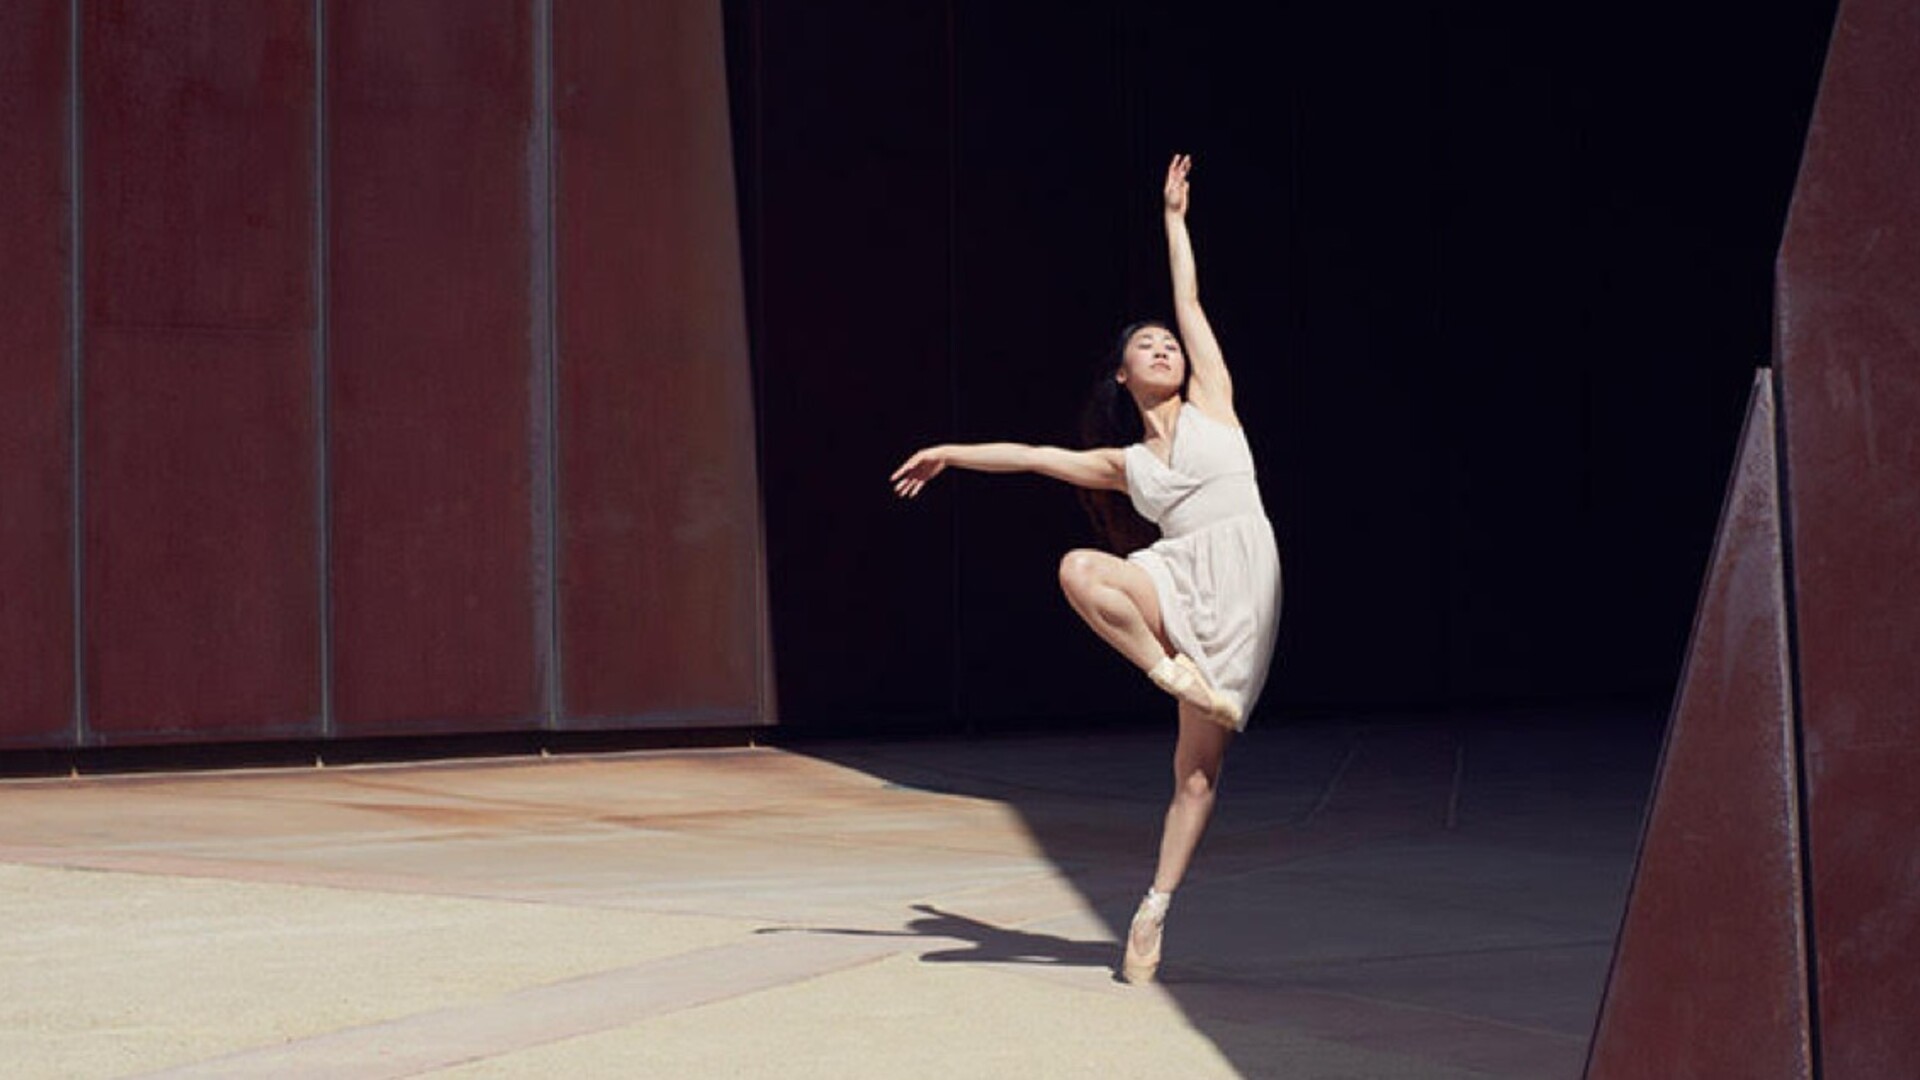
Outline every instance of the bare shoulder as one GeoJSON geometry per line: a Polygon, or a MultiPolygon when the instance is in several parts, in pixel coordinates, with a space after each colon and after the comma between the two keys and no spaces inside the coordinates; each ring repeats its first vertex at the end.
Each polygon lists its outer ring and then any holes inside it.
{"type": "Polygon", "coordinates": [[[1188,404],[1214,422],[1233,428],[1240,428],[1242,425],[1233,407],[1230,395],[1212,394],[1205,394],[1190,388],[1188,404]]]}

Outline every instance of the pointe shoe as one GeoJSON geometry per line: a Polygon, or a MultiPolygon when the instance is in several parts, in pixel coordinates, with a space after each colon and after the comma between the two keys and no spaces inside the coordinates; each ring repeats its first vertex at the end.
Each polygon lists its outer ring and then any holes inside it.
{"type": "Polygon", "coordinates": [[[1130,925],[1121,970],[1122,979],[1131,984],[1139,985],[1153,982],[1160,964],[1163,929],[1171,895],[1150,889],[1136,910],[1130,925]]]}
{"type": "Polygon", "coordinates": [[[1149,671],[1150,680],[1180,700],[1195,706],[1210,719],[1234,730],[1239,730],[1241,715],[1239,707],[1211,686],[1192,659],[1183,653],[1162,660],[1149,671]]]}
{"type": "Polygon", "coordinates": [[[1235,702],[1212,687],[1193,660],[1184,654],[1174,657],[1175,663],[1185,668],[1204,690],[1209,701],[1201,707],[1206,716],[1222,726],[1237,732],[1240,728],[1243,712],[1235,702]]]}

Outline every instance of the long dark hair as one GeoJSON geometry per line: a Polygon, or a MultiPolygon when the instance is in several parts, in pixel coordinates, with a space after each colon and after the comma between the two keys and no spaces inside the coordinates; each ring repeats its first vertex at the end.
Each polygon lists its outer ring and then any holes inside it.
{"type": "MultiPolygon", "coordinates": [[[[1132,323],[1123,328],[1103,363],[1082,414],[1080,431],[1083,448],[1125,447],[1144,439],[1144,428],[1139,410],[1130,393],[1113,378],[1123,362],[1127,345],[1136,332],[1148,328],[1171,330],[1167,323],[1153,318],[1132,323]]],[[[1080,499],[1103,546],[1119,556],[1148,545],[1160,536],[1157,528],[1136,512],[1126,492],[1079,489],[1080,499]]],[[[1183,379],[1182,397],[1186,389],[1183,379]]]]}

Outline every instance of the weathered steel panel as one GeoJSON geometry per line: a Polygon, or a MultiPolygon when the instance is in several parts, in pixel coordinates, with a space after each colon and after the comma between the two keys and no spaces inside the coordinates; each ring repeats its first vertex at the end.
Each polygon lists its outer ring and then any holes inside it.
{"type": "Polygon", "coordinates": [[[1764,371],[1756,384],[1699,607],[1642,841],[1634,882],[1590,1056],[1587,1077],[1598,1080],[1811,1076],[1811,1058],[1796,758],[1772,391],[1764,371]]]}
{"type": "Polygon", "coordinates": [[[302,0],[189,0],[163,5],[87,0],[82,6],[84,272],[83,447],[85,673],[89,737],[97,742],[184,741],[317,733],[320,713],[312,330],[314,52],[312,6],[302,0]]]}
{"type": "Polygon", "coordinates": [[[555,7],[559,546],[563,722],[569,726],[762,722],[772,719],[763,681],[764,597],[752,399],[732,170],[720,4],[713,0],[635,5],[617,0],[584,0],[555,7]]]}
{"type": "Polygon", "coordinates": [[[327,5],[328,372],[332,630],[335,730],[342,735],[536,728],[545,715],[532,479],[534,353],[531,174],[545,163],[532,142],[535,48],[531,0],[332,0],[327,5]]]}
{"type": "Polygon", "coordinates": [[[4,357],[4,381],[0,383],[0,658],[0,747],[63,744],[74,741],[72,497],[72,397],[69,328],[71,278],[69,152],[69,0],[20,0],[0,5],[0,163],[0,357],[4,357]]]}
{"type": "Polygon", "coordinates": [[[1920,7],[1904,0],[1846,0],[1841,4],[1778,264],[1777,327],[1804,747],[1821,1071],[1826,1080],[1910,1075],[1920,1058],[1920,783],[1920,580],[1920,179],[1920,7]]]}

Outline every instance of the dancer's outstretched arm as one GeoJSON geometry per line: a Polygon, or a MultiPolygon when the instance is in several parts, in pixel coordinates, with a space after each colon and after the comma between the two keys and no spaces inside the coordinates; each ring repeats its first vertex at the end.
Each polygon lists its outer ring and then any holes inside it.
{"type": "Polygon", "coordinates": [[[1175,155],[1169,166],[1164,187],[1164,212],[1176,319],[1190,365],[1188,397],[1197,407],[1223,421],[1238,424],[1233,407],[1232,384],[1221,350],[1202,307],[1199,296],[1196,263],[1186,221],[1189,191],[1187,177],[1192,163],[1189,155],[1175,155]]]}
{"type": "Polygon", "coordinates": [[[986,472],[1033,472],[1091,489],[1125,490],[1126,483],[1123,451],[1109,448],[1076,451],[1048,446],[1034,446],[1012,443],[937,445],[916,452],[891,475],[897,496],[915,498],[929,481],[950,466],[986,472]]]}

